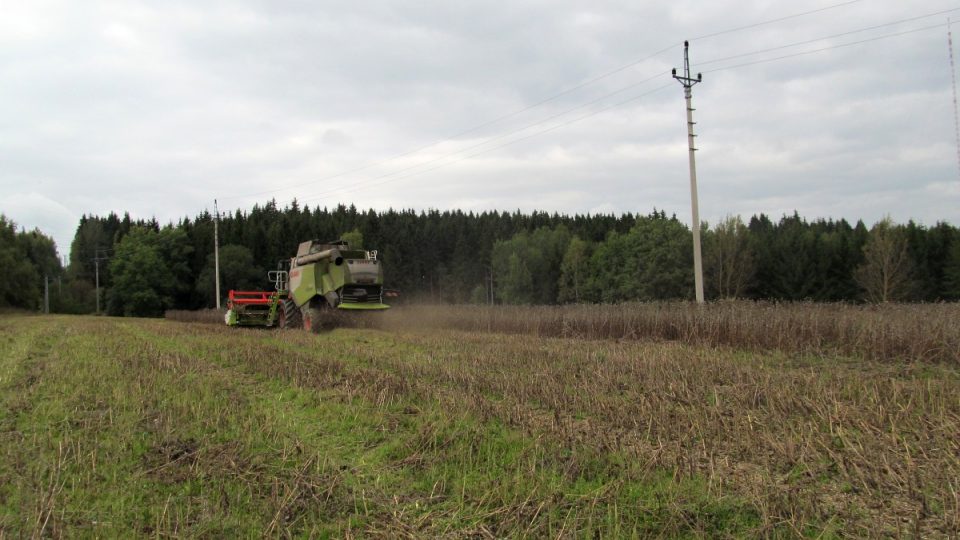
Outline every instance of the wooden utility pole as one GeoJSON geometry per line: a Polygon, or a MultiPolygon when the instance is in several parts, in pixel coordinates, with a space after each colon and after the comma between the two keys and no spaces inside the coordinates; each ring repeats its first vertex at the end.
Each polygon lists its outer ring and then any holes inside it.
{"type": "Polygon", "coordinates": [[[101,257],[100,251],[106,251],[96,247],[94,260],[95,264],[95,280],[96,308],[96,314],[99,314],[101,309],[100,297],[99,274],[99,264],[101,260],[106,261],[110,257],[101,257]]]}
{"type": "Polygon", "coordinates": [[[217,204],[217,199],[214,200],[215,216],[214,222],[215,230],[215,281],[216,309],[220,311],[221,307],[220,281],[219,264],[219,243],[218,230],[219,214],[217,204]]]}
{"type": "Polygon", "coordinates": [[[100,311],[100,303],[99,280],[99,258],[95,257],[94,259],[95,265],[95,282],[96,310],[96,314],[99,315],[100,311]]]}
{"type": "Polygon", "coordinates": [[[696,84],[702,82],[702,74],[698,73],[696,80],[690,76],[689,56],[688,51],[690,42],[684,41],[684,72],[682,76],[678,75],[675,67],[672,72],[673,77],[679,81],[684,87],[688,133],[690,183],[691,191],[692,223],[694,259],[695,288],[696,300],[701,305],[704,301],[702,262],[698,197],[695,157],[696,148],[694,142],[695,137],[694,130],[692,99],[692,87],[696,84]]]}

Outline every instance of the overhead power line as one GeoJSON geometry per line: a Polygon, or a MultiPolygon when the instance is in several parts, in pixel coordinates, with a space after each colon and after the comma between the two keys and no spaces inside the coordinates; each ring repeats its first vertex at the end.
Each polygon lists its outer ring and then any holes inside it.
{"type": "Polygon", "coordinates": [[[702,65],[713,64],[729,60],[746,57],[789,48],[847,36],[905,23],[943,15],[960,10],[960,8],[952,8],[952,9],[940,11],[919,16],[899,20],[840,33],[774,47],[747,52],[714,59],[699,63],[702,65]]]}
{"type": "Polygon", "coordinates": [[[920,32],[945,27],[946,23],[938,24],[910,30],[877,36],[871,38],[805,51],[790,54],[781,56],[753,61],[704,71],[703,73],[711,73],[744,67],[808,55],[820,52],[848,47],[881,40],[920,32]]]}
{"type": "MultiPolygon", "coordinates": [[[[374,177],[349,188],[336,188],[304,197],[297,197],[300,202],[315,200],[336,193],[342,194],[355,192],[432,171],[517,143],[589,118],[657,92],[669,86],[668,84],[645,93],[613,104],[570,120],[490,148],[455,159],[448,162],[400,176],[395,175],[456,156],[464,150],[459,150],[423,163],[374,177]],[[381,182],[375,181],[387,179],[381,182]]],[[[752,62],[719,68],[702,72],[710,73],[762,63],[777,61],[814,53],[837,49],[943,27],[944,23],[921,28],[878,36],[868,39],[821,48],[752,62]]],[[[582,107],[578,107],[556,115],[550,118],[564,115],[582,107]]],[[[501,136],[473,146],[474,148],[485,145],[501,136]]],[[[506,136],[528,129],[531,125],[509,133],[506,136]]],[[[662,73],[643,81],[646,82],[666,73],[662,73]]],[[[545,123],[541,121],[534,125],[545,123]]]]}
{"type": "MultiPolygon", "coordinates": [[[[610,105],[589,113],[555,125],[550,127],[506,142],[502,144],[454,159],[449,162],[394,178],[390,178],[383,181],[371,184],[362,184],[347,188],[334,189],[312,195],[306,198],[298,198],[299,201],[307,201],[319,199],[335,193],[351,193],[426,173],[496,150],[500,149],[567,126],[643,98],[673,86],[671,82],[664,85],[644,93],[610,105]]],[[[388,174],[370,180],[382,179],[393,175],[388,174]]],[[[452,157],[455,153],[445,157],[452,157]]]]}
{"type": "Polygon", "coordinates": [[[862,1],[860,0],[851,0],[846,2],[791,15],[734,28],[717,32],[707,34],[693,38],[689,41],[695,41],[741,31],[788,20],[804,16],[818,13],[850,5],[862,1]]]}
{"type": "Polygon", "coordinates": [[[552,115],[514,130],[492,137],[471,145],[426,161],[374,177],[370,180],[376,180],[392,176],[438,162],[466,151],[476,149],[543,124],[594,104],[642,85],[668,73],[664,71],[623,88],[614,91],[588,102],[552,115]]]}
{"type": "MultiPolygon", "coordinates": [[[[281,192],[338,178],[393,161],[397,159],[418,153],[447,141],[470,134],[514,117],[605,79],[648,61],[681,45],[680,43],[675,43],[642,58],[628,63],[552,95],[526,107],[482,123],[420,147],[352,169],[320,178],[279,188],[241,195],[221,196],[220,200],[232,200],[281,192]]],[[[763,21],[695,37],[694,40],[702,40],[718,36],[742,31],[839,8],[860,2],[862,0],[849,0],[844,2],[763,21]]]]}
{"type": "MultiPolygon", "coordinates": [[[[960,11],[960,8],[949,9],[932,13],[850,31],[785,45],[738,54],[706,61],[700,64],[711,64],[733,59],[764,53],[846,36],[917,20],[941,15],[955,11],[960,11]]],[[[454,153],[458,153],[478,147],[541,124],[556,118],[597,103],[603,100],[641,85],[667,73],[666,71],[609,93],[583,104],[545,118],[517,129],[495,137],[490,138],[480,143],[463,148],[454,153]]],[[[797,54],[807,54],[836,47],[829,47],[797,54]]],[[[394,172],[396,173],[403,172],[420,165],[416,165],[394,172]]],[[[875,40],[902,34],[890,34],[885,36],[874,38],[875,40]]],[[[913,30],[908,32],[918,31],[936,27],[936,26],[913,30]]],[[[433,160],[419,164],[422,165],[431,163],[437,160],[433,160]]],[[[861,42],[855,42],[848,45],[856,44],[861,42]]]]}
{"type": "MultiPolygon", "coordinates": [[[[379,161],[369,163],[363,166],[320,178],[280,188],[242,195],[219,197],[223,200],[228,200],[275,193],[339,178],[418,153],[443,143],[475,132],[541,106],[552,101],[650,60],[678,46],[672,45],[641,59],[603,74],[544,99],[524,108],[483,123],[412,150],[397,154],[379,161]]],[[[643,80],[582,105],[559,114],[562,115],[595,103],[603,99],[630,89],[642,84],[648,80],[643,80]]],[[[508,133],[504,136],[523,130],[549,120],[559,115],[555,115],[547,118],[508,133]]],[[[475,144],[460,150],[458,152],[475,148],[475,144]]],[[[498,136],[489,140],[503,138],[498,136]]]]}

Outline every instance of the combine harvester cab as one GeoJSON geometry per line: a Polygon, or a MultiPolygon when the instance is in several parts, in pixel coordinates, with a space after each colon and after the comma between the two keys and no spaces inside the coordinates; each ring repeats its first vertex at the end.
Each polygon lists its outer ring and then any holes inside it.
{"type": "Polygon", "coordinates": [[[316,241],[308,241],[300,244],[296,256],[290,260],[289,273],[289,295],[281,303],[280,316],[280,327],[291,327],[301,323],[305,328],[316,331],[335,326],[337,322],[336,311],[384,311],[390,307],[383,302],[383,269],[375,251],[352,250],[346,242],[323,243],[316,241]]]}

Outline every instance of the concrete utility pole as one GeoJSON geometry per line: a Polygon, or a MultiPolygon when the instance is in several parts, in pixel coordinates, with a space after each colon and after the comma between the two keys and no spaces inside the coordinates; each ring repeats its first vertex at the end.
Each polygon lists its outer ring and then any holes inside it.
{"type": "Polygon", "coordinates": [[[49,305],[49,277],[45,273],[44,280],[44,314],[50,314],[49,305]]]}
{"type": "Polygon", "coordinates": [[[960,118],[958,118],[958,104],[956,80],[956,69],[955,65],[952,38],[951,21],[949,17],[947,20],[949,56],[950,61],[952,89],[955,127],[955,139],[957,146],[958,165],[960,165],[960,118]]]}
{"type": "Polygon", "coordinates": [[[215,214],[215,219],[214,223],[215,227],[215,270],[216,310],[221,310],[220,280],[219,267],[219,245],[218,230],[219,214],[217,206],[217,199],[214,200],[215,214]]]}
{"type": "Polygon", "coordinates": [[[689,41],[684,41],[684,72],[682,76],[677,75],[677,68],[673,69],[672,74],[684,87],[688,131],[689,163],[691,194],[693,240],[696,301],[702,305],[704,301],[702,263],[698,201],[698,195],[696,174],[695,153],[696,149],[694,142],[695,135],[693,129],[695,124],[693,120],[692,95],[692,87],[702,81],[702,74],[698,73],[696,79],[690,77],[690,73],[688,49],[689,49],[689,41]]]}

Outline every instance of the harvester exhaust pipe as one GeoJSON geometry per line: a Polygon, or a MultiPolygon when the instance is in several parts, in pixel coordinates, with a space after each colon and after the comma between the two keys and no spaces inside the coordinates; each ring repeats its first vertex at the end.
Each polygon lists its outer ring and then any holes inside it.
{"type": "Polygon", "coordinates": [[[320,261],[326,259],[331,259],[334,264],[338,266],[342,265],[344,260],[338,249],[330,249],[307,255],[296,257],[294,261],[294,266],[300,266],[320,261]]]}

